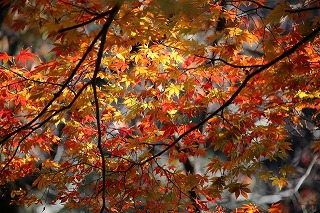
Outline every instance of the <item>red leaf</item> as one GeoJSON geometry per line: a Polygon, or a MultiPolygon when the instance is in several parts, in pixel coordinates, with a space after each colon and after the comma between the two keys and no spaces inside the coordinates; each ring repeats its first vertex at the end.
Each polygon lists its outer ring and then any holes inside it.
{"type": "Polygon", "coordinates": [[[0,60],[3,60],[7,58],[8,56],[6,52],[0,52],[0,60]]]}
{"type": "Polygon", "coordinates": [[[0,52],[0,59],[1,61],[2,59],[4,64],[8,62],[8,61],[12,61],[12,57],[10,56],[5,52],[0,52]]]}
{"type": "Polygon", "coordinates": [[[36,55],[28,51],[30,50],[28,48],[24,50],[21,50],[19,54],[16,57],[15,55],[16,62],[20,62],[25,66],[27,61],[34,61],[34,57],[36,57],[36,55]]]}

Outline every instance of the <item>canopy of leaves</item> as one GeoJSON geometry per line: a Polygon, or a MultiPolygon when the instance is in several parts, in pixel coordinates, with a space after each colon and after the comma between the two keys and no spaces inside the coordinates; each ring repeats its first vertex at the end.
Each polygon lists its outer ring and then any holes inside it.
{"type": "MultiPolygon", "coordinates": [[[[264,1],[152,0],[103,1],[99,0],[66,0],[48,1],[44,0],[14,1],[3,0],[2,5],[11,4],[7,24],[17,31],[39,29],[47,41],[52,44],[53,58],[45,60],[26,47],[14,56],[4,52],[0,52],[0,143],[1,147],[0,180],[1,185],[29,176],[35,177],[30,188],[13,190],[11,195],[17,203],[27,205],[46,202],[61,203],[70,208],[84,208],[92,212],[123,212],[127,211],[144,212],[196,212],[201,210],[223,212],[223,208],[215,207],[218,202],[231,194],[237,197],[249,198],[250,190],[242,178],[255,175],[281,188],[289,186],[286,181],[287,169],[277,174],[263,169],[263,161],[286,157],[291,148],[284,129],[285,117],[296,121],[299,116],[293,113],[307,107],[319,110],[320,103],[320,71],[319,2],[305,0],[303,4],[291,4],[287,0],[275,5],[268,4],[264,1]],[[50,192],[53,198],[45,201],[41,199],[50,192]]],[[[261,212],[256,205],[246,204],[236,212],[261,212]]],[[[278,205],[274,203],[269,212],[278,212],[278,205]]],[[[316,153],[320,148],[318,142],[313,148],[316,153]]]]}

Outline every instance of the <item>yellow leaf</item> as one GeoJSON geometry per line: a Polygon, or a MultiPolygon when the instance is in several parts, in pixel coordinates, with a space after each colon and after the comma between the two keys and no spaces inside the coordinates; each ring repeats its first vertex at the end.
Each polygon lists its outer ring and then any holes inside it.
{"type": "Polygon", "coordinates": [[[153,60],[156,58],[159,58],[159,54],[156,52],[154,52],[148,51],[147,56],[153,60]]]}
{"type": "Polygon", "coordinates": [[[166,112],[171,116],[169,117],[174,117],[175,115],[178,111],[179,110],[173,109],[166,112]]]}
{"type": "Polygon", "coordinates": [[[125,59],[122,54],[118,53],[117,52],[116,57],[122,60],[123,61],[125,61],[125,59]]]}
{"type": "Polygon", "coordinates": [[[59,164],[56,162],[52,160],[48,159],[46,159],[46,160],[42,162],[42,167],[47,169],[58,168],[59,168],[59,164]]]}
{"type": "Polygon", "coordinates": [[[10,198],[14,198],[17,194],[19,196],[25,194],[25,191],[21,188],[17,189],[19,190],[12,190],[10,196],[12,197],[10,198]]]}
{"type": "Polygon", "coordinates": [[[128,106],[134,106],[137,102],[136,98],[126,98],[123,103],[127,105],[128,106]]]}
{"type": "Polygon", "coordinates": [[[181,90],[182,92],[183,88],[183,85],[175,85],[171,83],[172,84],[168,85],[170,86],[165,89],[165,92],[169,93],[167,95],[168,98],[171,98],[171,96],[176,95],[178,98],[181,90]]]}
{"type": "Polygon", "coordinates": [[[135,54],[131,56],[131,61],[133,59],[136,64],[138,64],[141,59],[142,61],[143,57],[141,54],[135,54]]]}
{"type": "Polygon", "coordinates": [[[136,67],[135,70],[135,74],[138,75],[145,75],[149,72],[148,71],[147,67],[136,67]]]}
{"type": "Polygon", "coordinates": [[[282,177],[278,178],[280,177],[273,177],[271,178],[272,182],[272,186],[278,185],[280,189],[281,190],[283,186],[288,186],[288,184],[286,178],[282,177]]]}
{"type": "Polygon", "coordinates": [[[170,57],[178,63],[180,63],[184,62],[184,58],[180,55],[179,54],[177,51],[173,51],[170,53],[170,57]]]}

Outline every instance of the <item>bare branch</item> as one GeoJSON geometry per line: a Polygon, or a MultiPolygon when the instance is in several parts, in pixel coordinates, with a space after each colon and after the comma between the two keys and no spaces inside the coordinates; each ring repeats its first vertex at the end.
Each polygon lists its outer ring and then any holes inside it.
{"type": "Polygon", "coordinates": [[[305,173],[299,180],[297,184],[294,189],[294,193],[298,192],[298,191],[305,180],[309,175],[312,169],[319,157],[319,154],[315,154],[312,159],[312,160],[305,173]]]}
{"type": "Polygon", "coordinates": [[[319,10],[320,8],[319,6],[315,7],[303,8],[294,9],[290,10],[285,10],[285,12],[292,13],[297,13],[305,11],[315,10],[319,10]]]}

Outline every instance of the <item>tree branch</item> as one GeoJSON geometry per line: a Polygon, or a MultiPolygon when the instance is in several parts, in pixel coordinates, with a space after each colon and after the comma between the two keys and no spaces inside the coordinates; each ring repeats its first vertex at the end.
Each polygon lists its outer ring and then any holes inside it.
{"type": "Polygon", "coordinates": [[[167,147],[158,153],[147,159],[139,163],[141,165],[150,161],[161,155],[173,147],[184,137],[195,130],[199,128],[209,120],[223,110],[233,102],[233,101],[252,78],[262,72],[269,68],[281,60],[295,52],[298,48],[315,36],[320,32],[320,26],[313,31],[285,52],[268,63],[260,67],[260,68],[253,72],[248,75],[247,76],[239,87],[228,100],[215,111],[212,113],[206,118],[182,134],[176,139],[167,147]]]}
{"type": "Polygon", "coordinates": [[[14,152],[11,156],[10,158],[2,168],[0,171],[0,176],[2,173],[5,169],[12,161],[16,155],[20,146],[24,140],[32,134],[32,133],[45,124],[53,117],[57,115],[61,112],[65,110],[70,108],[78,98],[80,95],[84,90],[91,82],[89,82],[84,85],[83,86],[78,92],[69,104],[63,107],[62,107],[47,118],[38,124],[34,127],[24,136],[20,139],[16,148],[14,152]]]}
{"type": "Polygon", "coordinates": [[[285,12],[292,13],[297,13],[305,11],[315,10],[319,10],[320,8],[319,6],[315,7],[303,8],[294,9],[290,10],[285,10],[285,12]]]}
{"type": "Polygon", "coordinates": [[[0,142],[0,145],[3,144],[15,134],[29,127],[43,115],[53,103],[62,93],[64,90],[68,85],[80,67],[81,65],[85,60],[87,56],[94,46],[95,44],[101,36],[102,34],[102,29],[96,36],[93,40],[90,45],[85,52],[82,57],[79,61],[76,66],[73,70],[69,76],[66,80],[64,84],[62,85],[61,86],[60,90],[54,94],[54,96],[47,104],[38,115],[34,117],[31,121],[24,125],[11,132],[2,138],[0,142]]]}
{"type": "Polygon", "coordinates": [[[85,22],[75,25],[59,30],[58,33],[61,33],[74,29],[84,26],[90,23],[95,21],[96,20],[103,18],[107,15],[110,15],[111,16],[113,12],[113,9],[106,11],[100,14],[99,14],[93,18],[85,22]]]}
{"type": "Polygon", "coordinates": [[[293,193],[297,193],[301,186],[305,180],[309,175],[314,165],[318,159],[319,158],[319,154],[315,154],[312,159],[312,160],[307,169],[305,173],[299,180],[297,184],[294,188],[293,193]]]}
{"type": "MultiPolygon", "coordinates": [[[[310,174],[311,171],[317,161],[319,157],[319,154],[315,154],[312,159],[312,160],[303,176],[300,177],[297,184],[296,185],[293,189],[288,189],[284,191],[280,191],[278,194],[259,196],[254,196],[253,194],[253,201],[257,203],[275,203],[280,201],[284,199],[282,198],[288,198],[293,196],[294,195],[297,197],[299,197],[299,195],[298,191],[305,180],[310,174]]],[[[298,200],[300,203],[299,199],[298,200]]]]}
{"type": "MultiPolygon", "coordinates": [[[[293,13],[297,13],[305,11],[315,10],[319,10],[320,8],[319,6],[315,6],[315,7],[304,8],[290,9],[284,10],[284,12],[293,13]]],[[[256,1],[252,0],[248,1],[251,2],[259,6],[259,8],[267,9],[269,10],[273,10],[276,8],[269,7],[262,4],[256,1]]],[[[251,9],[246,11],[241,11],[244,13],[250,12],[250,11],[258,9],[258,8],[253,8],[255,9],[251,9]]]]}
{"type": "Polygon", "coordinates": [[[116,15],[120,9],[121,5],[121,3],[117,3],[112,9],[108,18],[101,31],[102,32],[101,37],[101,41],[96,61],[95,68],[92,80],[92,86],[93,90],[95,107],[96,115],[98,138],[97,141],[97,145],[101,156],[102,166],[102,206],[99,213],[103,213],[106,208],[105,190],[106,180],[106,175],[105,162],[102,144],[102,136],[100,118],[100,110],[98,97],[97,92],[97,76],[100,69],[101,62],[104,51],[104,47],[106,42],[106,36],[109,28],[116,15]]]}
{"type": "Polygon", "coordinates": [[[210,60],[213,65],[215,61],[220,61],[225,64],[234,68],[256,68],[264,66],[263,64],[259,65],[260,64],[256,65],[238,65],[230,63],[227,61],[223,59],[219,58],[210,58],[196,54],[194,54],[194,56],[205,59],[210,60]]]}

